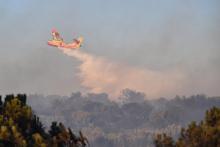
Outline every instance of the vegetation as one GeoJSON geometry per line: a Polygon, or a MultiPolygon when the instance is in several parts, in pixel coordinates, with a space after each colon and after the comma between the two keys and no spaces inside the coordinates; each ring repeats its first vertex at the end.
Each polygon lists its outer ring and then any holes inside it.
{"type": "Polygon", "coordinates": [[[15,147],[13,146],[24,147],[48,147],[46,146],[55,147],[82,147],[86,146],[88,142],[86,138],[85,138],[80,131],[78,137],[72,132],[70,128],[66,129],[62,123],[52,122],[51,126],[48,132],[46,132],[42,124],[37,116],[33,112],[31,108],[26,103],[26,95],[19,94],[15,97],[14,95],[7,95],[3,103],[0,95],[0,146],[15,147]]]}
{"type": "Polygon", "coordinates": [[[206,114],[205,119],[198,124],[195,122],[191,122],[185,130],[184,127],[181,131],[180,136],[177,140],[176,143],[172,137],[168,136],[165,134],[158,134],[155,139],[155,143],[156,147],[219,147],[220,145],[220,108],[214,107],[207,111],[206,110],[206,114]]]}
{"type": "Polygon", "coordinates": [[[85,95],[78,92],[76,92],[69,96],[49,95],[50,96],[36,95],[29,95],[27,101],[43,122],[45,127],[50,128],[51,121],[61,121],[65,126],[69,126],[75,130],[82,130],[89,139],[90,145],[96,147],[141,147],[143,146],[154,147],[154,134],[159,134],[166,133],[176,139],[179,135],[182,127],[185,127],[192,121],[200,122],[205,116],[205,112],[214,106],[220,107],[220,97],[210,97],[203,95],[195,95],[187,97],[183,96],[177,96],[174,98],[165,98],[155,99],[145,98],[144,94],[129,90],[125,90],[120,97],[121,103],[116,103],[109,100],[108,95],[104,93],[100,94],[90,93],[85,95]]]}

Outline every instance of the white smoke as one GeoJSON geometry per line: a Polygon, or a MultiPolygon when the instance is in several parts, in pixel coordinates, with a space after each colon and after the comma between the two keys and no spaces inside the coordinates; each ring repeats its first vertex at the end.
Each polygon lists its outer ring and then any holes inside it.
{"type": "MultiPolygon", "coordinates": [[[[92,92],[96,93],[107,92],[111,98],[115,98],[120,95],[120,92],[124,89],[128,88],[134,90],[145,92],[148,97],[169,96],[173,94],[177,94],[179,89],[181,88],[181,83],[183,82],[184,76],[182,73],[176,70],[170,71],[164,71],[162,72],[149,70],[144,68],[140,68],[132,67],[122,64],[111,62],[101,57],[99,57],[83,52],[80,50],[75,50],[61,49],[63,53],[67,55],[77,59],[82,62],[79,66],[79,76],[81,81],[81,85],[87,88],[92,92]]],[[[117,99],[112,99],[115,100],[117,99]]]]}

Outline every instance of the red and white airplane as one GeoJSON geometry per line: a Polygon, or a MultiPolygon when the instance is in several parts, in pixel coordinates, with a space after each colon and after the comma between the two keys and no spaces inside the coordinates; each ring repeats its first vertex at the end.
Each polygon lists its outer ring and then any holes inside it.
{"type": "Polygon", "coordinates": [[[63,39],[58,32],[54,29],[52,31],[52,37],[54,38],[46,43],[51,46],[63,48],[70,49],[77,49],[81,47],[83,40],[83,39],[84,38],[80,37],[76,39],[74,39],[72,43],[65,43],[63,40],[63,39]]]}

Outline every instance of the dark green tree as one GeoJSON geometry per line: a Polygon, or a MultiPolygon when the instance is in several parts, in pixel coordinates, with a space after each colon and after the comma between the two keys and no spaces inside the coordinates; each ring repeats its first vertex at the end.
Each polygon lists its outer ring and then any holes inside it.
{"type": "Polygon", "coordinates": [[[158,147],[174,147],[174,143],[173,139],[169,136],[168,136],[165,134],[159,134],[156,136],[157,138],[155,141],[155,146],[158,147]]]}
{"type": "Polygon", "coordinates": [[[185,130],[184,127],[181,131],[180,136],[175,143],[171,137],[170,137],[164,134],[160,134],[155,137],[155,146],[158,147],[165,147],[170,144],[171,147],[172,147],[172,145],[176,147],[220,147],[220,108],[214,107],[207,111],[206,112],[205,119],[198,124],[195,123],[197,122],[191,122],[185,130]]]}
{"type": "Polygon", "coordinates": [[[71,129],[66,129],[62,123],[59,123],[59,125],[55,122],[52,123],[51,128],[48,133],[43,126],[38,117],[34,114],[31,108],[26,103],[26,95],[20,94],[15,97],[14,95],[7,95],[4,102],[0,99],[0,127],[0,146],[15,147],[19,146],[20,147],[58,147],[84,147],[88,144],[87,140],[80,131],[78,136],[72,133],[71,129]]]}

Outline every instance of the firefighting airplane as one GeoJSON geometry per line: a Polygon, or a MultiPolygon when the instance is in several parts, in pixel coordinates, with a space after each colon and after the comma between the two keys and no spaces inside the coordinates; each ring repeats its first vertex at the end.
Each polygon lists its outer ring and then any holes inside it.
{"type": "Polygon", "coordinates": [[[80,37],[76,39],[74,39],[72,43],[65,43],[63,40],[63,39],[58,32],[54,29],[52,31],[52,35],[53,39],[48,41],[47,44],[51,46],[63,48],[68,49],[77,49],[81,47],[83,40],[83,39],[84,38],[80,37]]]}

